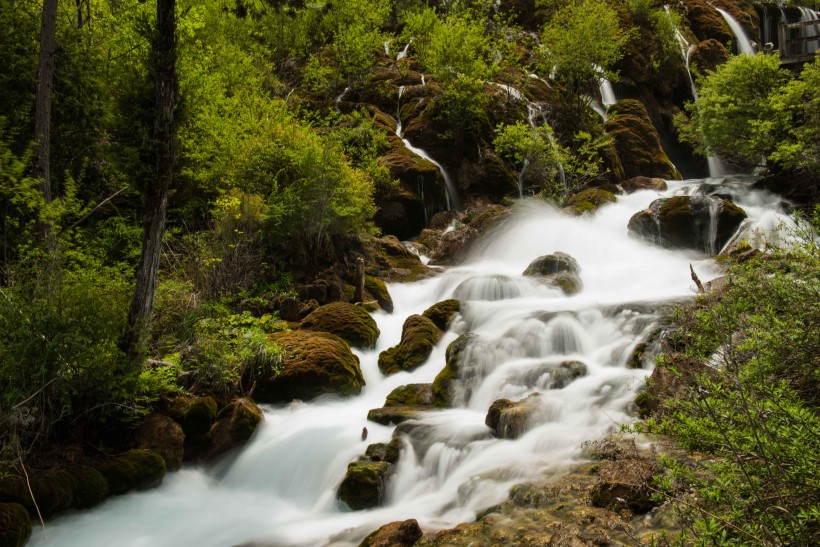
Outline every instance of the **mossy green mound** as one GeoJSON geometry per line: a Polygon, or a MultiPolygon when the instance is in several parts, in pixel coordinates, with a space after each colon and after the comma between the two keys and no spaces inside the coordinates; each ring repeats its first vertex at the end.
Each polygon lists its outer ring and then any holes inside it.
{"type": "Polygon", "coordinates": [[[101,464],[98,469],[108,482],[111,495],[123,494],[134,489],[148,489],[159,485],[163,480],[166,470],[165,463],[161,455],[154,451],[137,449],[126,453],[101,464]]]}
{"type": "Polygon", "coordinates": [[[0,547],[21,547],[27,543],[32,531],[31,521],[28,512],[25,507],[17,503],[0,503],[0,547]]]}
{"type": "Polygon", "coordinates": [[[264,418],[261,409],[251,400],[247,398],[237,398],[220,411],[218,419],[209,432],[209,437],[211,441],[211,449],[208,454],[207,458],[212,459],[222,455],[231,450],[246,444],[264,418]]]}
{"type": "Polygon", "coordinates": [[[381,309],[389,313],[393,313],[394,305],[385,283],[381,279],[371,276],[365,276],[365,289],[376,301],[381,309]]]}
{"type": "Polygon", "coordinates": [[[296,331],[275,333],[269,336],[272,342],[282,347],[283,351],[282,369],[276,376],[259,379],[255,395],[257,401],[267,403],[288,402],[295,399],[309,400],[323,394],[352,395],[358,394],[365,383],[359,364],[358,358],[352,353],[348,345],[339,337],[328,333],[300,330],[296,331]]]}
{"type": "Polygon", "coordinates": [[[431,320],[441,331],[446,331],[453,316],[461,310],[461,301],[454,299],[449,299],[437,303],[425,310],[422,315],[431,320]]]}
{"type": "Polygon", "coordinates": [[[600,207],[607,204],[616,202],[617,198],[612,192],[598,188],[588,188],[570,196],[565,202],[564,209],[571,213],[578,214],[595,211],[600,207]]]}
{"type": "Polygon", "coordinates": [[[217,415],[217,404],[213,397],[208,396],[204,397],[197,397],[184,395],[176,398],[170,406],[169,413],[174,420],[181,425],[186,438],[197,438],[206,435],[210,429],[217,415]]]}
{"type": "Polygon", "coordinates": [[[412,371],[425,362],[432,352],[433,348],[443,335],[442,331],[429,319],[420,315],[410,315],[403,325],[401,340],[399,344],[382,352],[378,358],[378,365],[381,372],[387,375],[403,371],[412,371]]]}
{"type": "Polygon", "coordinates": [[[337,497],[354,510],[362,510],[379,506],[383,501],[386,484],[387,476],[392,466],[388,461],[357,461],[349,464],[346,475],[339,487],[337,497]]]}
{"type": "Polygon", "coordinates": [[[330,333],[336,335],[354,347],[370,348],[374,346],[380,333],[375,321],[366,310],[359,306],[342,302],[334,302],[320,307],[307,316],[301,323],[301,328],[312,331],[330,333]]]}
{"type": "Polygon", "coordinates": [[[610,117],[605,124],[605,129],[607,133],[613,136],[617,153],[623,168],[624,177],[628,179],[638,176],[658,177],[669,180],[679,178],[679,174],[666,155],[661,145],[658,133],[654,127],[643,104],[636,100],[623,100],[610,107],[609,112],[610,117]]]}
{"type": "Polygon", "coordinates": [[[433,393],[435,405],[441,407],[447,407],[451,405],[453,401],[454,391],[453,389],[459,377],[459,372],[462,367],[462,358],[464,357],[465,351],[470,342],[475,336],[471,334],[465,334],[458,338],[449,345],[446,351],[446,365],[436,377],[433,383],[433,393]]]}

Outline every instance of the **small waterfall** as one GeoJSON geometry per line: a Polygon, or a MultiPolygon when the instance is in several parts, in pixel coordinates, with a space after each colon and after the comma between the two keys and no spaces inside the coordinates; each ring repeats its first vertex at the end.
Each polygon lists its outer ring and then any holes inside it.
{"type": "Polygon", "coordinates": [[[345,87],[345,88],[342,93],[338,95],[335,99],[334,104],[336,109],[338,110],[340,102],[341,102],[346,95],[350,90],[350,87],[345,87]]]}
{"type": "Polygon", "coordinates": [[[423,74],[420,75],[421,79],[421,84],[424,88],[426,86],[425,75],[423,74]]]}
{"type": "MultiPolygon", "coordinates": [[[[542,124],[549,127],[546,117],[541,107],[537,104],[528,101],[528,122],[533,129],[537,129],[538,125],[536,119],[540,118],[542,124]]],[[[566,189],[566,176],[564,167],[560,160],[557,160],[557,167],[559,174],[559,179],[562,185],[562,188],[566,189]]],[[[551,130],[548,130],[547,133],[550,144],[553,150],[557,151],[557,144],[551,130]]],[[[521,180],[525,166],[519,176],[519,180],[521,180]]]]}
{"type": "Polygon", "coordinates": [[[442,176],[445,183],[445,197],[447,210],[460,209],[460,204],[455,186],[445,168],[425,151],[412,145],[403,135],[403,129],[401,117],[401,100],[405,87],[401,86],[398,91],[398,98],[396,135],[400,138],[407,149],[411,152],[435,165],[442,176]]]}
{"type": "Polygon", "coordinates": [[[409,48],[412,43],[412,38],[411,38],[406,45],[397,55],[396,60],[399,61],[403,59],[407,56],[407,53],[409,48]]]}
{"type": "Polygon", "coordinates": [[[390,38],[383,43],[384,51],[385,55],[389,56],[390,52],[390,45],[392,41],[390,38]]]}
{"type": "Polygon", "coordinates": [[[726,11],[720,8],[715,8],[722,16],[730,27],[735,36],[739,53],[749,55],[755,55],[756,51],[741,25],[726,11]]]}
{"type": "Polygon", "coordinates": [[[600,83],[600,91],[602,99],[602,103],[606,108],[616,103],[617,99],[611,82],[606,77],[602,77],[600,83]]]}
{"type": "Polygon", "coordinates": [[[518,176],[518,180],[519,198],[523,199],[524,175],[526,170],[529,165],[529,159],[525,158],[521,169],[518,176]]]}
{"type": "MultiPolygon", "coordinates": [[[[800,21],[805,22],[818,21],[818,13],[809,8],[799,7],[801,15],[800,21]]],[[[804,52],[809,53],[817,50],[820,45],[820,41],[816,40],[805,41],[804,52]]],[[[820,38],[817,33],[816,26],[814,29],[806,28],[800,30],[801,38],[811,38],[816,37],[820,38]]]]}

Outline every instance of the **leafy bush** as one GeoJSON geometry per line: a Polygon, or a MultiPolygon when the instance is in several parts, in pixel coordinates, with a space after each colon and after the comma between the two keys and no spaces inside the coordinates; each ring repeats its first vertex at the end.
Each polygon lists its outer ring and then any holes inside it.
{"type": "Polygon", "coordinates": [[[663,420],[649,422],[650,429],[673,436],[686,447],[714,454],[714,458],[696,471],[671,463],[681,490],[694,487],[696,504],[683,498],[680,503],[690,534],[700,542],[716,544],[816,545],[820,540],[820,437],[820,399],[817,388],[820,377],[820,314],[818,310],[820,251],[814,239],[796,248],[772,250],[756,259],[732,266],[726,291],[677,316],[679,329],[670,342],[676,349],[713,366],[715,373],[700,375],[689,391],[667,403],[663,420]]]}

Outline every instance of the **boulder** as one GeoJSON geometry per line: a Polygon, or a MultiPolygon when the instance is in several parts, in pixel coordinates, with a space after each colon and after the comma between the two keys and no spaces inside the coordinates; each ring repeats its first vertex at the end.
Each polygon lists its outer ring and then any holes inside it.
{"type": "Polygon", "coordinates": [[[393,466],[390,462],[382,461],[357,461],[349,464],[346,475],[340,485],[337,492],[337,498],[348,505],[351,509],[356,510],[368,509],[379,506],[383,501],[388,475],[393,466]]]}
{"type": "Polygon", "coordinates": [[[638,176],[629,179],[620,184],[622,188],[627,194],[630,194],[642,190],[652,190],[660,192],[667,190],[668,186],[665,180],[661,178],[655,178],[642,176],[638,176]]]}
{"type": "Polygon", "coordinates": [[[307,316],[300,324],[300,328],[317,332],[324,332],[334,334],[354,347],[369,348],[374,346],[380,333],[375,321],[366,310],[359,306],[343,302],[334,302],[320,307],[307,316]]]}
{"type": "Polygon", "coordinates": [[[541,409],[541,398],[539,394],[533,394],[526,398],[516,402],[506,399],[496,400],[490,407],[485,419],[485,424],[493,430],[498,438],[507,439],[516,439],[523,435],[534,423],[541,409]]]}
{"type": "Polygon", "coordinates": [[[105,479],[96,469],[82,465],[75,465],[69,467],[44,471],[28,470],[29,482],[18,476],[11,476],[0,479],[0,502],[18,504],[26,508],[30,513],[35,514],[37,510],[31,499],[32,494],[37,501],[39,509],[44,518],[49,518],[57,513],[74,508],[82,509],[91,507],[102,502],[109,495],[109,487],[105,479]]]}
{"type": "Polygon", "coordinates": [[[611,192],[607,190],[598,188],[588,188],[570,196],[565,201],[563,208],[568,212],[578,215],[596,210],[600,207],[609,203],[613,203],[617,201],[616,196],[611,192]]]}
{"type": "Polygon", "coordinates": [[[420,315],[411,315],[404,323],[402,331],[401,340],[399,344],[382,352],[378,358],[378,366],[381,372],[386,375],[392,374],[402,371],[412,371],[425,362],[432,352],[433,348],[443,335],[442,331],[429,319],[420,315]]]}
{"type": "Polygon", "coordinates": [[[296,399],[309,400],[323,394],[352,395],[359,394],[365,382],[360,369],[358,359],[351,351],[348,345],[339,337],[329,333],[301,330],[295,331],[274,333],[269,336],[270,341],[284,348],[282,370],[275,374],[257,378],[256,400],[263,403],[273,403],[286,402],[296,399]]]}
{"type": "Polygon", "coordinates": [[[411,519],[400,522],[394,522],[385,525],[369,535],[360,543],[359,547],[412,547],[422,537],[423,533],[418,523],[415,519],[411,519]]]}
{"type": "Polygon", "coordinates": [[[148,416],[137,432],[135,447],[139,449],[149,449],[157,452],[165,459],[166,469],[170,471],[176,470],[181,467],[184,455],[185,437],[182,427],[171,418],[162,414],[155,413],[148,416]]]}
{"type": "Polygon", "coordinates": [[[372,409],[368,412],[368,420],[385,425],[401,423],[414,418],[418,413],[435,407],[435,400],[432,384],[408,384],[395,389],[387,396],[384,407],[372,409]]]}
{"type": "Polygon", "coordinates": [[[461,301],[454,299],[449,299],[437,303],[425,310],[422,315],[430,320],[442,331],[446,331],[453,316],[461,310],[461,301]]]}
{"type": "Polygon", "coordinates": [[[637,457],[620,459],[614,461],[606,460],[601,462],[598,469],[598,479],[591,492],[591,500],[593,506],[617,511],[625,508],[635,514],[642,514],[646,513],[660,503],[652,497],[656,490],[652,487],[653,481],[653,476],[659,472],[660,468],[654,460],[637,457]]]}
{"type": "Polygon", "coordinates": [[[162,482],[166,471],[165,462],[160,454],[151,450],[135,449],[101,464],[98,469],[108,483],[111,495],[123,494],[135,489],[143,490],[157,486],[162,482]]]}
{"type": "Polygon", "coordinates": [[[466,225],[451,231],[443,233],[431,257],[431,263],[438,265],[453,265],[462,261],[466,258],[473,243],[478,239],[480,233],[477,229],[466,225]]]}
{"type": "Polygon", "coordinates": [[[410,250],[394,236],[387,236],[380,238],[364,236],[360,239],[364,247],[362,252],[367,258],[366,271],[368,275],[376,276],[389,281],[413,281],[430,276],[434,271],[422,263],[418,255],[410,250]]]}
{"type": "Polygon", "coordinates": [[[435,406],[442,407],[447,407],[451,405],[454,397],[454,387],[459,378],[459,372],[463,365],[462,360],[465,354],[465,350],[475,335],[465,334],[458,338],[449,345],[446,351],[446,364],[436,377],[433,383],[433,394],[435,406]]]}
{"type": "Polygon", "coordinates": [[[381,309],[388,313],[393,313],[394,305],[385,283],[382,280],[375,277],[366,275],[365,278],[365,289],[378,304],[381,309]]]}
{"type": "Polygon", "coordinates": [[[674,196],[653,201],[648,209],[637,213],[629,220],[628,227],[630,235],[647,240],[668,248],[688,248],[716,254],[728,241],[746,217],[746,213],[739,207],[726,199],[710,196],[674,196]]]}
{"type": "Polygon", "coordinates": [[[396,406],[386,407],[386,406],[369,410],[366,418],[370,421],[384,425],[397,425],[416,418],[419,412],[425,409],[414,406],[396,406]]]}
{"type": "MultiPolygon", "coordinates": [[[[0,503],[0,547],[21,547],[27,543],[32,531],[32,527],[28,511],[22,505],[15,503],[0,503]]],[[[377,545],[385,545],[382,542],[377,545]]]]}
{"type": "Polygon", "coordinates": [[[620,101],[609,108],[609,118],[604,124],[605,131],[614,138],[614,144],[623,169],[624,177],[628,179],[638,176],[659,177],[669,180],[679,178],[679,174],[668,158],[661,145],[658,132],[652,124],[646,109],[642,103],[636,100],[629,99],[620,101]]]}
{"type": "Polygon", "coordinates": [[[723,64],[728,60],[729,54],[724,44],[717,40],[713,39],[707,39],[695,45],[690,54],[690,66],[701,74],[706,74],[707,72],[716,70],[718,66],[723,64]]]}
{"type": "Polygon", "coordinates": [[[686,5],[685,17],[689,27],[697,38],[701,41],[712,39],[716,40],[725,44],[734,40],[734,36],[722,16],[705,0],[687,0],[686,5]]]}
{"type": "Polygon", "coordinates": [[[583,285],[579,275],[580,271],[580,267],[575,259],[564,253],[558,252],[552,254],[543,256],[536,259],[526,268],[522,275],[526,277],[537,277],[559,288],[567,295],[572,295],[582,291],[583,285]]]}
{"type": "Polygon", "coordinates": [[[169,408],[168,413],[182,428],[184,435],[184,460],[197,459],[204,450],[208,449],[209,445],[208,432],[216,419],[218,407],[216,402],[212,396],[198,397],[182,395],[175,398],[169,408]]]}
{"type": "Polygon", "coordinates": [[[262,412],[258,406],[249,398],[236,398],[220,412],[218,419],[209,432],[209,437],[211,441],[211,448],[207,456],[208,461],[216,458],[235,448],[243,446],[249,441],[258,426],[264,419],[262,412]]]}

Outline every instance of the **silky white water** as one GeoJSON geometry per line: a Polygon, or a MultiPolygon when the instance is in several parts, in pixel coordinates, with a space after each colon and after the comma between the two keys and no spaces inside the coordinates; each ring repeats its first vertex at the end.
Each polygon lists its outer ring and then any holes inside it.
{"type": "MultiPolygon", "coordinates": [[[[626,226],[631,215],[647,207],[660,194],[646,190],[624,197],[590,217],[571,217],[536,200],[524,200],[507,222],[483,240],[467,263],[426,281],[389,285],[395,306],[394,314],[376,313],[381,335],[374,351],[357,352],[367,384],[360,396],[344,399],[333,398],[266,408],[264,423],[244,451],[213,469],[188,468],[167,475],[161,488],[111,499],[94,510],[58,518],[31,536],[33,546],[211,547],[237,545],[312,546],[317,545],[356,545],[367,533],[388,522],[415,517],[426,530],[449,527],[474,518],[477,512],[504,499],[512,484],[551,475],[580,460],[583,442],[600,436],[633,419],[630,403],[648,371],[624,368],[634,346],[655,329],[663,311],[660,303],[692,297],[689,263],[704,282],[719,274],[713,260],[701,253],[664,250],[628,237],[626,226]],[[464,377],[457,390],[458,408],[425,413],[404,442],[405,448],[389,485],[384,508],[352,512],[334,498],[347,466],[371,443],[388,441],[395,429],[366,421],[367,410],[381,406],[389,392],[402,384],[431,382],[444,365],[444,349],[460,334],[470,331],[477,337],[468,349],[464,377]],[[398,343],[405,318],[455,294],[465,300],[464,309],[426,363],[414,372],[383,377],[377,369],[377,353],[398,343]],[[538,423],[518,440],[497,440],[483,423],[488,406],[498,398],[518,399],[534,393],[542,394],[538,423]],[[579,262],[584,289],[573,297],[520,275],[532,259],[558,250],[570,254],[579,262]],[[589,373],[566,384],[555,374],[556,366],[567,360],[584,362],[589,373]],[[361,439],[363,426],[370,430],[366,442],[361,439]]],[[[749,227],[759,231],[775,225],[777,197],[748,190],[748,179],[732,179],[727,187],[715,178],[708,191],[728,192],[750,214],[749,227]]],[[[672,182],[665,195],[695,193],[703,181],[672,182]]]]}

